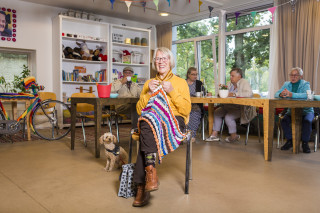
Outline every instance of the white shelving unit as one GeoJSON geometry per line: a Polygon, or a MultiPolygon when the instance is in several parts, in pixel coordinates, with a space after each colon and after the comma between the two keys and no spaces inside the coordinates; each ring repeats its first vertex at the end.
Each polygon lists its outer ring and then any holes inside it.
{"type": "MultiPolygon", "coordinates": [[[[110,57],[110,63],[109,76],[111,76],[110,81],[114,80],[115,76],[113,74],[115,69],[120,72],[122,72],[124,67],[129,66],[133,68],[135,74],[138,74],[138,81],[143,79],[148,80],[150,77],[150,30],[117,25],[110,24],[110,57]],[[141,43],[142,38],[147,39],[147,46],[138,45],[132,44],[126,44],[125,39],[135,40],[137,37],[141,43]],[[125,50],[131,53],[131,62],[129,63],[122,63],[121,53],[125,50]],[[114,34],[121,35],[121,40],[116,42],[112,39],[114,34]],[[132,56],[134,53],[138,53],[135,57],[132,56]]],[[[143,86],[144,81],[139,83],[143,86]]]]}
{"type": "Polygon", "coordinates": [[[68,73],[72,73],[76,66],[81,66],[86,68],[86,73],[79,73],[79,76],[91,75],[95,78],[95,72],[105,69],[107,74],[107,78],[106,82],[98,82],[101,83],[109,83],[108,72],[109,74],[109,57],[107,61],[94,61],[64,58],[62,57],[63,47],[70,47],[73,49],[79,47],[76,43],[85,41],[89,49],[94,51],[99,46],[105,50],[104,54],[109,56],[109,24],[107,23],[81,19],[67,16],[59,15],[53,21],[53,63],[54,75],[53,73],[54,91],[57,95],[57,99],[63,101],[63,97],[64,93],[68,98],[74,93],[79,92],[79,87],[82,86],[85,90],[92,86],[96,96],[98,95],[95,86],[96,82],[90,82],[68,81],[63,80],[62,71],[63,70],[68,73]],[[78,37],[69,37],[74,35],[78,37]]]}

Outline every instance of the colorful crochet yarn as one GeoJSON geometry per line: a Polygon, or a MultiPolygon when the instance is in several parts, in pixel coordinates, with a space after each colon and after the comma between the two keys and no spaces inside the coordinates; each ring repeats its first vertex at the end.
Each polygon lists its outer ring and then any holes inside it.
{"type": "Polygon", "coordinates": [[[7,99],[32,99],[36,97],[32,94],[26,93],[0,93],[0,98],[7,99]]]}
{"type": "Polygon", "coordinates": [[[146,107],[142,111],[141,116],[139,119],[138,124],[139,134],[140,132],[140,121],[144,120],[148,123],[152,130],[154,135],[155,140],[157,144],[159,161],[160,164],[163,157],[164,156],[178,148],[181,142],[187,136],[180,131],[178,122],[175,117],[169,104],[166,94],[161,85],[157,89],[152,95],[146,107]]]}

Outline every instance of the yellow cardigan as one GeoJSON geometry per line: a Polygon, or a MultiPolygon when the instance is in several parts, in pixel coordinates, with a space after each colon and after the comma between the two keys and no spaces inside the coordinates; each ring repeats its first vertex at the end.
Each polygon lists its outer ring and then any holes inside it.
{"type": "MultiPolygon", "coordinates": [[[[186,124],[189,122],[189,116],[191,109],[191,102],[188,84],[187,84],[186,80],[183,79],[173,74],[171,70],[170,70],[166,76],[162,80],[159,75],[158,73],[157,75],[154,79],[162,81],[166,81],[171,82],[172,85],[174,89],[169,93],[167,93],[167,97],[170,104],[172,110],[175,116],[181,116],[183,117],[186,124]]],[[[140,93],[140,98],[136,106],[137,112],[140,116],[143,108],[145,108],[151,96],[148,92],[149,92],[149,88],[148,84],[153,79],[149,79],[144,85],[141,94],[140,93]]]]}

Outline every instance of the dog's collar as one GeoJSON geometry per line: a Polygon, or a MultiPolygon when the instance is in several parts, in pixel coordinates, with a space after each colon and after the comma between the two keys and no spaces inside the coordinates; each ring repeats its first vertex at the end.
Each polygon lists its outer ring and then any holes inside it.
{"type": "Polygon", "coordinates": [[[120,146],[119,145],[115,145],[114,149],[110,150],[111,149],[106,148],[106,152],[107,151],[115,155],[116,156],[118,156],[120,153],[120,146]]]}

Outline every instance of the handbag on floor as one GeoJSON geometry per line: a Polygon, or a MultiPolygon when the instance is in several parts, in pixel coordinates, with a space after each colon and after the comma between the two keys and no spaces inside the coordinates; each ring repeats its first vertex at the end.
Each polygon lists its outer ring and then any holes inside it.
{"type": "Polygon", "coordinates": [[[122,165],[122,172],[120,175],[120,185],[119,189],[118,196],[121,197],[127,198],[135,196],[136,192],[136,188],[134,183],[133,180],[133,174],[135,166],[135,164],[131,163],[127,164],[122,165]]]}

